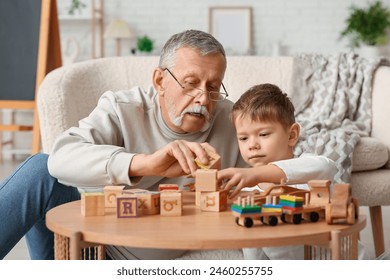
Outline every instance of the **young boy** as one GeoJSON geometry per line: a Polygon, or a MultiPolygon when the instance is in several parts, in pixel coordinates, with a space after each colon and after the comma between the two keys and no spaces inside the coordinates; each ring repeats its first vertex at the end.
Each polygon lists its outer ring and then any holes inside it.
{"type": "Polygon", "coordinates": [[[299,139],[300,127],[295,121],[293,105],[287,96],[277,86],[270,84],[259,84],[246,91],[234,105],[231,114],[231,118],[236,130],[239,147],[242,157],[251,168],[228,168],[218,172],[218,178],[227,181],[224,188],[229,191],[236,186],[230,197],[234,198],[243,188],[256,186],[260,182],[280,183],[282,178],[288,183],[304,183],[312,179],[327,179],[332,180],[337,170],[333,161],[324,156],[304,154],[298,158],[294,158],[293,150],[299,139]]]}
{"type": "MultiPolygon", "coordinates": [[[[231,117],[236,130],[241,155],[250,168],[230,168],[218,171],[218,179],[227,181],[224,187],[227,191],[235,188],[229,197],[234,198],[244,188],[252,187],[262,182],[280,183],[282,178],[288,183],[304,183],[313,179],[327,179],[332,181],[337,169],[333,161],[323,156],[304,154],[295,159],[293,150],[299,139],[300,127],[295,121],[294,114],[294,107],[288,97],[277,86],[270,84],[260,84],[251,88],[243,94],[233,107],[231,117]]],[[[244,257],[248,259],[303,259],[303,246],[256,248],[243,249],[244,257]]],[[[366,258],[365,252],[361,249],[360,258],[366,258]]],[[[307,188],[307,185],[296,185],[300,188],[307,188]]]]}

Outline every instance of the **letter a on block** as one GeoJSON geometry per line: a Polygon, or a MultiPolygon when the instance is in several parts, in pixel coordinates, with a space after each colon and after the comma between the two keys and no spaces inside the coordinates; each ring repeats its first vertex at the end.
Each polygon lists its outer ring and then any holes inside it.
{"type": "Polygon", "coordinates": [[[137,198],[135,197],[118,197],[117,200],[117,217],[120,218],[129,218],[136,217],[138,216],[137,209],[137,198]]]}

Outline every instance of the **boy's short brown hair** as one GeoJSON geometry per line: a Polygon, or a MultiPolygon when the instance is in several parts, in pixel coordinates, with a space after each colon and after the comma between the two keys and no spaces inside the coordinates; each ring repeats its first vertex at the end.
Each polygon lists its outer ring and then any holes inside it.
{"type": "Polygon", "coordinates": [[[265,84],[260,84],[252,87],[245,92],[234,105],[232,110],[231,117],[233,125],[237,117],[248,117],[253,121],[266,121],[279,122],[286,128],[290,127],[291,125],[295,123],[294,111],[294,107],[292,103],[285,93],[283,93],[279,87],[272,84],[267,83],[265,84]]]}

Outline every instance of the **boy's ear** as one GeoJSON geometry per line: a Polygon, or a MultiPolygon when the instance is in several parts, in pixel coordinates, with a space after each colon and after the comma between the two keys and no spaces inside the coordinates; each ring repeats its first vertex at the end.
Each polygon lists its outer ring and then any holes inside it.
{"type": "Polygon", "coordinates": [[[297,143],[299,139],[300,131],[300,127],[298,123],[294,123],[290,128],[289,139],[289,146],[294,147],[297,143]]]}
{"type": "Polygon", "coordinates": [[[158,92],[159,95],[162,96],[164,95],[165,88],[163,86],[164,74],[162,69],[157,67],[157,68],[154,69],[153,76],[153,84],[155,88],[158,92]]]}

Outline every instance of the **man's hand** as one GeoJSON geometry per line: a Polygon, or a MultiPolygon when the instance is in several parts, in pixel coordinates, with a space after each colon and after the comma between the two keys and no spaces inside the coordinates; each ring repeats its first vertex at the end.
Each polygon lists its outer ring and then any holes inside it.
{"type": "Polygon", "coordinates": [[[217,151],[212,146],[207,143],[202,143],[190,142],[182,140],[176,140],[153,153],[148,155],[142,154],[135,155],[129,169],[129,176],[133,177],[140,176],[152,176],[173,177],[177,177],[189,174],[195,174],[197,166],[193,159],[198,158],[203,164],[207,165],[209,161],[205,148],[215,152],[217,151]]]}

